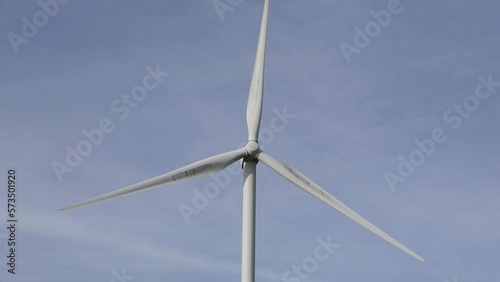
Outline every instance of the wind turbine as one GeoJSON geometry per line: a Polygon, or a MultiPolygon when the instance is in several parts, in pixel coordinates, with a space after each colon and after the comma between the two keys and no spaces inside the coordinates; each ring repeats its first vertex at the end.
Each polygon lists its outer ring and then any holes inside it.
{"type": "Polygon", "coordinates": [[[248,99],[247,110],[248,143],[242,148],[213,156],[145,181],[96,197],[65,207],[59,210],[67,210],[123,196],[198,177],[219,171],[239,160],[243,161],[244,176],[243,191],[242,255],[242,282],[254,282],[255,278],[255,219],[256,197],[256,165],[260,161],[292,183],[322,201],[408,254],[425,263],[423,258],[359,215],[308,178],[298,171],[290,166],[263,152],[259,147],[258,138],[262,111],[265,55],[269,4],[269,0],[265,1],[257,51],[248,99]]]}

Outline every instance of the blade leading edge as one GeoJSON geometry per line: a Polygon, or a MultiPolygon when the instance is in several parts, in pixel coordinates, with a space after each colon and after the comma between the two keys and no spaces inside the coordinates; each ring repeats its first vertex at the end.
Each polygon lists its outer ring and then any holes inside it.
{"type": "Polygon", "coordinates": [[[258,142],[258,137],[262,111],[263,97],[264,70],[265,60],[265,55],[267,31],[268,12],[269,6],[269,0],[265,0],[262,20],[257,51],[248,99],[247,112],[248,140],[258,142]]]}
{"type": "Polygon", "coordinates": [[[348,217],[382,238],[420,261],[425,262],[423,258],[396,240],[374,225],[365,219],[338,200],[316,184],[311,180],[295,169],[280,161],[262,152],[259,153],[258,159],[282,176],[300,188],[326,203],[348,217]]]}
{"type": "Polygon", "coordinates": [[[246,150],[242,148],[240,149],[228,152],[204,159],[173,171],[156,177],[118,190],[80,202],[60,209],[60,211],[67,210],[91,204],[97,203],[102,201],[127,195],[151,189],[174,182],[178,182],[198,177],[219,171],[225,168],[246,155],[246,150]]]}

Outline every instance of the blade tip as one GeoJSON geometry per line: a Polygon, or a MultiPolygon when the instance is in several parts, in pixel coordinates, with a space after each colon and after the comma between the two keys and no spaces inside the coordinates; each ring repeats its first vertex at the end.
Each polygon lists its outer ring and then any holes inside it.
{"type": "Polygon", "coordinates": [[[76,208],[77,207],[78,207],[76,204],[74,205],[72,205],[64,207],[58,209],[58,211],[65,211],[76,208]]]}
{"type": "Polygon", "coordinates": [[[412,256],[418,260],[424,263],[426,263],[426,260],[422,257],[419,255],[415,253],[412,255],[412,256]]]}

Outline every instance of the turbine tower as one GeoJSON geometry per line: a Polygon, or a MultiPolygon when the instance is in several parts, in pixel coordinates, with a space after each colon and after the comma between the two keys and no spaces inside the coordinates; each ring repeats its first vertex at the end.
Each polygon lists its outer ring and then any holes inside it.
{"type": "Polygon", "coordinates": [[[301,173],[290,166],[263,152],[259,147],[258,138],[262,111],[265,55],[269,4],[269,0],[265,0],[257,52],[250,88],[247,107],[248,142],[244,147],[201,160],[173,171],[139,183],[84,201],[65,207],[59,210],[67,210],[123,196],[198,177],[219,171],[239,160],[243,160],[244,177],[243,188],[243,213],[242,236],[242,282],[255,282],[255,224],[256,192],[256,166],[259,161],[263,163],[286,179],[313,196],[324,202],[377,235],[418,260],[425,262],[423,258],[359,215],[301,173]]]}

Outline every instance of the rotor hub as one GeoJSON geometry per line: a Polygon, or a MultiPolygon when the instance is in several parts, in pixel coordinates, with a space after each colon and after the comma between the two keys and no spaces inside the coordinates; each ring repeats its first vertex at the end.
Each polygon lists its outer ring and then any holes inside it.
{"type": "Polygon", "coordinates": [[[255,158],[256,158],[259,152],[260,152],[260,148],[257,142],[255,141],[248,141],[248,143],[244,147],[247,153],[248,153],[248,157],[255,158]]]}

